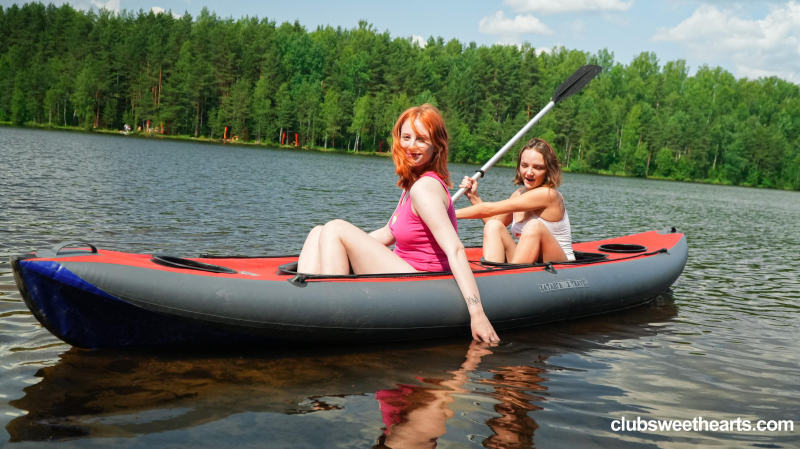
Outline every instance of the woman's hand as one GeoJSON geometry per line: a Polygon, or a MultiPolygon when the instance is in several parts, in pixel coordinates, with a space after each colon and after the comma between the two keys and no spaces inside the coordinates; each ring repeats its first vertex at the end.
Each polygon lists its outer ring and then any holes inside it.
{"type": "Polygon", "coordinates": [[[471,327],[473,339],[489,343],[499,343],[500,340],[484,312],[472,314],[471,321],[471,327]]]}
{"type": "Polygon", "coordinates": [[[467,176],[465,176],[459,186],[459,188],[466,188],[465,194],[470,201],[474,198],[478,199],[479,195],[477,194],[478,182],[474,180],[467,176]]]}

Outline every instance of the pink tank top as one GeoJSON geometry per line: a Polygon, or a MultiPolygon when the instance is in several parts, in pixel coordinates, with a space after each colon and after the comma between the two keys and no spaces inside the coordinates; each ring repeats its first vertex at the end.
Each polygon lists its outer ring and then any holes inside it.
{"type": "MultiPolygon", "coordinates": [[[[420,217],[414,214],[411,203],[410,198],[403,203],[408,193],[404,191],[398,205],[389,223],[391,231],[396,241],[394,252],[418,271],[450,271],[450,267],[445,253],[438,244],[428,227],[420,217]]],[[[453,203],[450,199],[447,211],[453,227],[457,231],[457,221],[453,203]]],[[[448,188],[441,179],[433,172],[426,172],[422,176],[429,176],[439,181],[449,196],[448,188]]]]}

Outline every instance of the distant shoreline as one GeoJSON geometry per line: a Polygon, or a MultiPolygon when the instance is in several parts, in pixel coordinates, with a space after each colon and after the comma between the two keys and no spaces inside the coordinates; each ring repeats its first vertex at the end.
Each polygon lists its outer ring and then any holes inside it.
{"type": "MultiPolygon", "coordinates": [[[[258,143],[254,141],[235,141],[202,137],[198,138],[186,135],[166,135],[153,133],[133,132],[126,133],[122,131],[101,129],[87,129],[79,127],[62,126],[45,124],[34,124],[16,125],[10,122],[0,122],[0,126],[13,128],[76,132],[81,133],[111,135],[123,137],[194,142],[221,145],[231,145],[269,149],[275,149],[294,150],[366,156],[389,157],[391,152],[354,151],[341,148],[325,148],[320,146],[304,147],[297,147],[293,145],[280,145],[273,143],[258,143]]],[[[736,187],[743,187],[767,190],[795,191],[791,189],[781,189],[769,187],[762,187],[743,184],[737,185],[726,183],[715,182],[708,180],[694,180],[676,179],[653,176],[637,179],[642,179],[736,187]]],[[[586,174],[624,178],[637,178],[633,176],[611,173],[603,170],[592,172],[573,172],[566,168],[562,167],[562,171],[566,173],[586,174]]],[[[495,166],[510,168],[514,168],[514,163],[499,163],[495,166]]],[[[480,164],[467,162],[458,162],[465,164],[480,167],[480,164]]]]}
{"type": "Polygon", "coordinates": [[[215,139],[204,137],[194,137],[187,135],[170,135],[155,133],[136,132],[132,131],[127,133],[122,131],[102,129],[87,129],[80,127],[76,127],[41,124],[35,124],[15,125],[9,122],[0,122],[0,126],[23,129],[30,129],[74,132],[78,133],[110,135],[123,137],[179,141],[196,142],[220,145],[231,145],[269,149],[284,149],[358,155],[368,155],[386,157],[390,156],[389,152],[355,151],[342,148],[326,148],[319,146],[307,146],[299,147],[292,145],[281,145],[274,143],[261,143],[253,141],[246,141],[215,139]]]}

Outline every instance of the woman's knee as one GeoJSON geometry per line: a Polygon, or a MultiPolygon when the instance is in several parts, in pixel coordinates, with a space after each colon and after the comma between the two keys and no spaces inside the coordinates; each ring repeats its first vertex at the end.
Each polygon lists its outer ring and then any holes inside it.
{"type": "Polygon", "coordinates": [[[323,227],[322,225],[318,225],[313,228],[308,234],[305,241],[305,245],[312,244],[318,244],[323,227]]]}
{"type": "Polygon", "coordinates": [[[545,225],[538,220],[530,220],[523,228],[521,233],[521,237],[540,237],[544,232],[548,231],[545,225]]]}
{"type": "Polygon", "coordinates": [[[323,239],[330,238],[338,238],[347,227],[352,226],[351,224],[344,220],[339,219],[335,219],[326,223],[326,224],[322,226],[318,226],[320,230],[319,238],[323,239]]]}
{"type": "Polygon", "coordinates": [[[313,228],[307,235],[304,245],[304,249],[310,245],[317,245],[322,231],[323,227],[322,225],[318,225],[313,228]]]}
{"type": "Polygon", "coordinates": [[[321,226],[322,231],[337,231],[342,229],[348,226],[352,226],[347,221],[340,219],[335,219],[326,223],[325,225],[321,226]]]}
{"type": "Polygon", "coordinates": [[[323,225],[317,225],[310,231],[307,238],[310,239],[318,239],[321,232],[323,228],[323,225]]]}
{"type": "Polygon", "coordinates": [[[493,219],[486,222],[484,228],[484,238],[492,236],[498,235],[504,231],[506,231],[506,227],[504,225],[500,220],[493,219]]]}

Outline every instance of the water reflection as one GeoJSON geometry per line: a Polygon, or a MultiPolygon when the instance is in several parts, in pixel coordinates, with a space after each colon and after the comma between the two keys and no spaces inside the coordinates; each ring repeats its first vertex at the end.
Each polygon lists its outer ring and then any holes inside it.
{"type": "MultiPolygon", "coordinates": [[[[500,404],[494,406],[495,411],[499,413],[500,417],[490,419],[486,423],[495,434],[484,440],[484,447],[497,448],[533,447],[534,432],[539,427],[533,419],[529,416],[529,412],[544,409],[532,402],[537,401],[544,401],[544,398],[530,393],[547,390],[545,386],[540,384],[548,379],[541,376],[547,371],[543,368],[523,366],[503,367],[497,370],[490,370],[494,375],[492,380],[495,384],[495,392],[492,396],[500,400],[500,404]]],[[[538,357],[543,364],[547,357],[538,357]]]]}
{"type": "Polygon", "coordinates": [[[453,393],[466,393],[464,386],[469,380],[468,374],[476,370],[481,361],[481,357],[492,353],[488,345],[473,341],[470,345],[460,369],[448,372],[453,376],[451,379],[417,378],[424,383],[438,388],[432,388],[413,385],[399,385],[393,389],[376,391],[375,396],[379,403],[385,429],[384,433],[379,439],[376,448],[392,447],[435,447],[439,437],[446,433],[446,421],[455,414],[447,405],[455,401],[453,393]]]}
{"type": "MultiPolygon", "coordinates": [[[[447,380],[419,378],[421,382],[434,388],[412,385],[400,385],[395,389],[378,391],[375,396],[379,403],[385,429],[374,448],[415,448],[436,447],[438,438],[446,433],[446,421],[455,415],[448,405],[456,400],[455,395],[473,393],[468,386],[471,380],[470,374],[478,369],[483,357],[494,353],[488,344],[472,341],[459,370],[449,372],[453,377],[447,380]]],[[[488,419],[485,424],[494,434],[482,441],[485,448],[501,448],[532,447],[534,432],[538,426],[528,413],[542,408],[532,402],[544,401],[544,397],[533,395],[531,391],[543,391],[548,388],[540,384],[546,380],[542,375],[547,368],[528,366],[506,366],[488,370],[492,377],[477,381],[479,387],[490,387],[486,395],[497,402],[492,409],[501,416],[488,419]]],[[[535,362],[544,364],[548,358],[538,355],[535,362]]]]}
{"type": "Polygon", "coordinates": [[[470,437],[488,447],[531,447],[537,426],[533,412],[541,409],[549,375],[567,369],[550,363],[551,357],[592,352],[610,341],[631,341],[656,336],[678,313],[669,295],[663,295],[653,304],[601,317],[505,333],[502,346],[489,347],[457,340],[363,347],[273,348],[183,353],[88,351],[73,348],[61,355],[58,364],[38,370],[42,382],[24,388],[25,396],[9,404],[28,413],[10,421],[6,427],[12,442],[96,438],[126,438],[192,428],[219,421],[234,420],[246,413],[276,413],[284,416],[334,413],[373,397],[374,405],[365,413],[373,417],[379,416],[384,426],[365,431],[377,447],[434,447],[440,438],[452,429],[453,416],[471,420],[470,437]]]}

